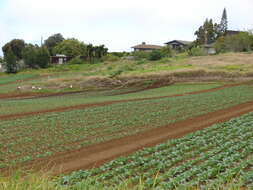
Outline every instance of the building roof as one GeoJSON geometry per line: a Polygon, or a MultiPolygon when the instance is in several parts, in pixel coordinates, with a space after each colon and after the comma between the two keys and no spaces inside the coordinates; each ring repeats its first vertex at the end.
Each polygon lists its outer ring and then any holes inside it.
{"type": "Polygon", "coordinates": [[[174,42],[176,42],[180,43],[184,45],[189,45],[193,42],[192,41],[178,40],[174,40],[170,41],[164,44],[170,44],[174,42]]]}
{"type": "Polygon", "coordinates": [[[153,45],[149,44],[146,44],[144,41],[143,43],[132,47],[132,48],[137,49],[160,49],[164,46],[153,45]]]}
{"type": "Polygon", "coordinates": [[[227,35],[236,35],[240,33],[242,31],[231,30],[227,30],[227,35]]]}

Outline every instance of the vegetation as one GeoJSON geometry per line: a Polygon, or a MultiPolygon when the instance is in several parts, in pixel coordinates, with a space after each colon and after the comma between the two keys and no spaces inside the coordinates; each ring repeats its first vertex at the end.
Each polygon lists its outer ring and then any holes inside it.
{"type": "Polygon", "coordinates": [[[7,51],[6,49],[5,56],[5,60],[6,64],[5,62],[6,71],[7,73],[11,73],[13,74],[18,72],[19,68],[18,61],[17,63],[17,58],[13,52],[11,48],[10,47],[7,51]]]}
{"type": "Polygon", "coordinates": [[[135,153],[127,157],[121,157],[106,164],[101,167],[85,171],[79,171],[75,172],[71,175],[62,177],[61,183],[71,187],[73,185],[80,182],[93,179],[97,183],[101,183],[104,187],[117,187],[119,182],[130,179],[130,184],[137,184],[143,180],[143,189],[175,189],[178,187],[192,187],[204,189],[214,189],[221,184],[228,184],[233,178],[241,179],[240,187],[248,187],[248,189],[253,188],[253,159],[252,155],[253,151],[252,143],[253,139],[252,129],[253,113],[250,113],[239,118],[233,119],[227,122],[221,124],[217,124],[201,131],[196,132],[179,139],[175,139],[151,148],[147,148],[141,151],[135,153]]]}
{"type": "Polygon", "coordinates": [[[79,40],[72,38],[73,39],[68,39],[64,40],[54,47],[53,52],[54,56],[56,54],[63,54],[67,56],[73,57],[80,56],[85,56],[87,53],[86,45],[82,42],[79,41],[79,40]]]}
{"type": "MultiPolygon", "coordinates": [[[[63,112],[50,113],[21,118],[13,120],[0,120],[0,136],[1,142],[6,142],[0,146],[1,157],[1,168],[9,167],[21,163],[33,160],[37,158],[44,158],[59,152],[78,149],[85,146],[118,138],[135,134],[150,129],[167,125],[188,118],[211,112],[252,100],[252,87],[246,85],[244,86],[233,87],[213,92],[192,95],[144,100],[124,102],[98,107],[92,107],[80,110],[75,110],[63,112]]],[[[2,107],[1,115],[7,113],[9,109],[15,109],[21,112],[27,111],[29,107],[35,107],[42,105],[32,104],[39,100],[33,100],[28,108],[20,107],[16,107],[19,101],[7,104],[2,107]]],[[[49,106],[53,101],[46,103],[50,98],[44,100],[44,105],[49,106]]],[[[66,105],[64,99],[57,99],[62,105],[66,105]]],[[[84,98],[79,98],[79,103],[83,102],[84,98]]],[[[25,99],[19,103],[25,102],[25,99]]]]}
{"type": "Polygon", "coordinates": [[[12,51],[15,56],[16,56],[17,60],[23,59],[22,58],[22,52],[25,46],[25,44],[24,40],[18,39],[13,39],[13,40],[3,46],[2,49],[5,57],[7,55],[9,51],[12,51]]]}
{"type": "Polygon", "coordinates": [[[196,45],[211,44],[213,43],[220,37],[226,36],[228,28],[228,24],[227,13],[226,9],[224,9],[223,12],[220,24],[215,23],[214,24],[212,19],[206,19],[202,27],[201,25],[198,30],[194,33],[197,37],[196,41],[195,42],[196,45]]]}
{"type": "Polygon", "coordinates": [[[247,52],[251,51],[252,47],[253,40],[253,36],[251,33],[247,32],[242,32],[236,35],[223,36],[218,39],[215,44],[215,47],[218,53],[233,52],[247,52]]]}
{"type": "Polygon", "coordinates": [[[198,47],[194,47],[188,50],[188,54],[191,56],[203,56],[207,55],[206,51],[202,48],[198,47]]]}
{"type": "Polygon", "coordinates": [[[63,38],[62,34],[58,33],[59,34],[55,34],[47,38],[49,39],[45,40],[44,45],[48,48],[48,52],[49,51],[51,56],[55,55],[53,54],[53,50],[57,45],[63,41],[64,41],[64,36],[63,38]]]}
{"type": "MultiPolygon", "coordinates": [[[[52,180],[49,174],[41,173],[35,173],[37,174],[30,173],[26,174],[25,179],[23,176],[23,172],[18,172],[12,176],[8,177],[0,177],[0,190],[57,190],[105,190],[103,189],[112,190],[144,190],[145,184],[144,180],[140,180],[139,184],[131,185],[131,180],[119,181],[117,186],[112,187],[114,188],[106,187],[106,188],[100,183],[94,183],[94,179],[81,181],[80,183],[70,186],[62,185],[59,183],[57,178],[52,180]]],[[[207,190],[239,190],[242,185],[241,179],[236,179],[226,184],[221,184],[223,183],[217,184],[214,188],[210,188],[207,190]]],[[[199,188],[193,187],[187,187],[187,190],[200,190],[199,188]]],[[[175,190],[182,190],[182,188],[178,187],[180,188],[175,188],[175,190]]],[[[155,190],[155,188],[151,188],[150,190],[155,190]]]]}

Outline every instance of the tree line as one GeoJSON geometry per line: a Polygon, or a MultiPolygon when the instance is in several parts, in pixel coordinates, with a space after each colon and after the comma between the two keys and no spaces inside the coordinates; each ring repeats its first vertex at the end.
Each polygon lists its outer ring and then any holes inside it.
{"type": "Polygon", "coordinates": [[[98,60],[107,55],[108,49],[104,45],[96,46],[90,44],[86,44],[74,38],[70,38],[66,39],[59,33],[48,37],[41,46],[30,44],[21,39],[14,39],[4,45],[2,49],[4,56],[4,61],[7,74],[8,73],[16,73],[22,68],[31,68],[35,69],[40,68],[45,68],[49,67],[50,63],[50,56],[53,56],[57,54],[63,54],[72,58],[78,58],[91,63],[94,63],[94,60],[98,60]]]}

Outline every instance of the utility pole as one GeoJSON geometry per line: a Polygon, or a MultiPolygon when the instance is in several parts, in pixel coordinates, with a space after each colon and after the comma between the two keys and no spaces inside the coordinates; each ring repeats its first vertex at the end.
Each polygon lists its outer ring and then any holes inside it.
{"type": "Polygon", "coordinates": [[[208,41],[207,36],[208,32],[209,31],[205,30],[205,44],[208,44],[208,41]]]}
{"type": "Polygon", "coordinates": [[[43,36],[41,36],[41,48],[43,44],[43,36]]]}

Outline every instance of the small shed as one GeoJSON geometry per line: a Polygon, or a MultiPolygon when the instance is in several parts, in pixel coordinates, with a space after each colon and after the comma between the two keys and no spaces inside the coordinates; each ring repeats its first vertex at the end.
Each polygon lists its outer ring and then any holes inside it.
{"type": "Polygon", "coordinates": [[[143,43],[132,47],[136,53],[136,51],[141,51],[150,52],[154,50],[158,50],[163,48],[163,46],[156,45],[146,44],[145,42],[141,42],[143,43]]]}
{"type": "Polygon", "coordinates": [[[202,46],[205,51],[208,55],[212,55],[216,54],[216,50],[214,46],[214,44],[206,44],[202,46]]]}
{"type": "Polygon", "coordinates": [[[72,58],[72,57],[60,54],[58,54],[54,56],[51,56],[51,63],[54,64],[63,64],[71,60],[72,58]]]}

